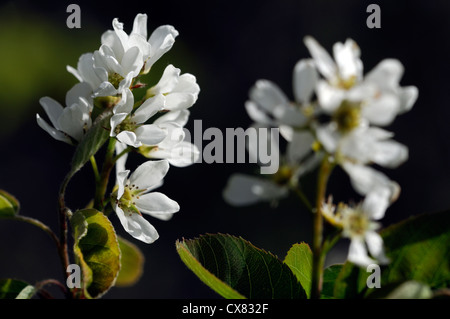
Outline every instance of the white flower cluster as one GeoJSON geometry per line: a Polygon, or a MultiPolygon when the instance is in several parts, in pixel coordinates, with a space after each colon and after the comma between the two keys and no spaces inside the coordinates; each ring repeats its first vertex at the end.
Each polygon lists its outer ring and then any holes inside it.
{"type": "Polygon", "coordinates": [[[81,54],[76,68],[67,65],[67,70],[80,81],[66,95],[66,108],[50,97],[41,97],[40,102],[53,126],[50,125],[37,114],[37,124],[56,139],[71,144],[77,144],[91,127],[97,115],[108,110],[113,112],[110,121],[110,136],[116,139],[116,153],[120,154],[129,147],[134,148],[146,157],[159,160],[149,161],[143,164],[127,179],[130,171],[125,169],[126,154],[117,161],[116,176],[118,187],[116,202],[113,206],[124,228],[134,237],[147,243],[151,243],[159,237],[157,231],[142,217],[141,213],[147,213],[155,217],[166,220],[179,210],[178,204],[159,192],[147,193],[161,184],[170,164],[181,167],[192,164],[197,160],[199,152],[195,145],[184,141],[183,127],[189,118],[189,108],[196,102],[200,89],[193,74],[181,74],[180,70],[172,65],[166,67],[158,83],[147,89],[143,100],[136,101],[133,91],[145,87],[140,81],[141,76],[147,74],[158,59],[172,48],[178,33],[174,27],[166,25],[156,28],[148,38],[147,33],[147,14],[139,14],[135,17],[131,33],[127,34],[122,23],[116,18],[112,22],[113,30],[109,30],[102,34],[100,48],[94,52],[81,54]]]}
{"type": "MultiPolygon", "coordinates": [[[[238,174],[231,177],[224,192],[225,199],[232,205],[246,205],[259,201],[274,201],[286,196],[291,188],[296,187],[301,176],[315,168],[324,159],[343,168],[347,173],[356,192],[365,197],[363,203],[355,208],[340,209],[338,214],[330,203],[320,208],[334,214],[323,214],[340,226],[344,228],[343,235],[352,238],[349,260],[363,265],[369,261],[363,240],[365,240],[373,257],[378,257],[379,262],[385,261],[382,252],[382,241],[378,234],[374,232],[374,225],[369,221],[382,219],[389,205],[398,197],[400,189],[398,184],[370,165],[374,164],[388,168],[396,168],[408,159],[408,148],[393,140],[393,133],[381,128],[391,124],[396,116],[410,110],[417,99],[418,91],[415,86],[401,87],[399,83],[403,73],[403,65],[396,59],[385,59],[367,74],[363,75],[363,64],[360,58],[360,49],[353,40],[347,39],[344,44],[339,42],[333,45],[333,57],[314,39],[308,36],[303,40],[313,58],[300,60],[295,66],[293,74],[293,90],[295,101],[291,101],[277,85],[267,80],[259,80],[250,91],[250,99],[245,105],[250,118],[254,121],[256,126],[279,127],[281,135],[288,141],[285,162],[276,174],[267,178],[249,176],[238,174]],[[358,223],[358,231],[349,231],[358,223]]],[[[249,144],[249,152],[255,147],[249,144]]]]}

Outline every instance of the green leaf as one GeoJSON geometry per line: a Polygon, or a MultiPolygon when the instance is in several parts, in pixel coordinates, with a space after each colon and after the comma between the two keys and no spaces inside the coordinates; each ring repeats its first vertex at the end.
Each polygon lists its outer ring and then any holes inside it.
{"type": "Polygon", "coordinates": [[[207,285],[225,298],[248,298],[253,299],[258,298],[267,299],[290,298],[306,298],[306,294],[300,283],[287,265],[272,254],[256,247],[240,237],[221,234],[208,234],[192,240],[177,241],[176,248],[182,260],[187,266],[192,271],[207,285]]]}
{"type": "Polygon", "coordinates": [[[116,286],[124,287],[134,285],[140,278],[143,272],[143,268],[145,259],[143,254],[137,246],[121,237],[118,236],[118,240],[121,253],[121,267],[116,282],[116,286]]]}
{"type": "Polygon", "coordinates": [[[445,211],[439,213],[425,214],[414,217],[387,228],[381,232],[388,257],[391,259],[391,263],[386,270],[382,271],[382,283],[392,283],[413,280],[421,282],[428,285],[433,288],[441,288],[450,286],[450,211],[445,211]]]}
{"type": "Polygon", "coordinates": [[[29,299],[33,296],[36,291],[34,287],[25,282],[20,280],[10,279],[0,279],[0,299],[29,299]]]}
{"type": "Polygon", "coordinates": [[[312,252],[308,244],[304,243],[300,244],[294,244],[288,252],[285,258],[284,263],[289,266],[289,267],[303,287],[309,299],[310,295],[312,278],[312,252]]]}
{"type": "MultiPolygon", "coordinates": [[[[380,234],[383,239],[386,252],[392,263],[381,268],[381,288],[395,286],[408,281],[415,281],[428,286],[432,289],[450,287],[450,211],[436,213],[431,213],[415,216],[382,230],[380,234]]],[[[366,280],[371,273],[348,262],[346,262],[337,279],[334,296],[339,298],[369,297],[376,289],[367,289],[366,280]]]]}
{"type": "Polygon", "coordinates": [[[430,299],[433,295],[432,291],[429,286],[423,284],[415,281],[407,281],[400,285],[388,295],[387,295],[386,299],[430,299]]]}
{"type": "Polygon", "coordinates": [[[110,124],[111,112],[104,112],[98,116],[91,128],[87,132],[76,148],[72,161],[71,175],[75,174],[79,170],[83,167],[86,162],[98,151],[109,138],[110,130],[109,131],[110,124]]]}
{"type": "Polygon", "coordinates": [[[107,217],[102,213],[94,209],[84,209],[76,212],[71,219],[71,223],[73,228],[74,246],[74,251],[76,259],[82,270],[82,282],[85,295],[89,298],[96,298],[100,297],[110,289],[114,284],[120,269],[120,249],[116,234],[112,225],[107,217]]]}
{"type": "Polygon", "coordinates": [[[19,209],[20,205],[17,199],[13,196],[7,192],[3,190],[0,190],[0,217],[12,217],[18,214],[19,209]]]}
{"type": "Polygon", "coordinates": [[[323,277],[323,282],[321,296],[322,299],[330,299],[334,298],[334,293],[335,283],[339,274],[341,271],[343,267],[343,265],[339,264],[335,265],[332,265],[328,267],[324,270],[323,277]]]}

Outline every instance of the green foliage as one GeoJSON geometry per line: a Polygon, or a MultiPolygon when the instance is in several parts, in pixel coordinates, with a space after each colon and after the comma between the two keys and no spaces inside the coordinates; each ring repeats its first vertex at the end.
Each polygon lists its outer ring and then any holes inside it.
{"type": "Polygon", "coordinates": [[[338,265],[333,265],[325,269],[324,268],[323,278],[323,282],[321,296],[322,299],[330,299],[334,298],[334,289],[336,280],[343,267],[343,265],[337,264],[338,265]]]}
{"type": "Polygon", "coordinates": [[[312,272],[312,260],[313,256],[310,247],[305,242],[300,244],[294,244],[288,252],[285,258],[284,263],[288,265],[292,272],[293,272],[304,289],[309,299],[310,296],[312,277],[311,279],[312,272]]]}
{"type": "Polygon", "coordinates": [[[110,112],[106,112],[99,115],[96,120],[80,142],[77,147],[74,154],[72,161],[72,165],[70,175],[74,174],[83,167],[86,162],[89,161],[90,157],[96,154],[98,150],[102,147],[109,137],[110,131],[109,132],[111,114],[110,112]]]}
{"type": "Polygon", "coordinates": [[[140,278],[143,272],[143,268],[145,260],[145,257],[137,246],[121,237],[118,236],[118,240],[121,253],[121,265],[120,269],[119,274],[116,281],[116,286],[123,287],[134,285],[140,278]]]}
{"type": "Polygon", "coordinates": [[[0,279],[0,299],[30,299],[34,294],[36,290],[33,286],[23,281],[12,279],[0,279]]]}
{"type": "Polygon", "coordinates": [[[415,287],[416,295],[421,297],[426,296],[428,288],[437,289],[450,286],[450,214],[448,210],[440,213],[426,214],[413,217],[385,229],[381,232],[384,242],[387,255],[391,259],[391,263],[385,267],[381,268],[381,287],[386,293],[382,296],[381,292],[376,289],[368,289],[365,282],[370,273],[348,262],[343,267],[337,278],[334,291],[334,298],[386,297],[391,291],[393,297],[403,295],[406,288],[400,288],[405,282],[409,282],[406,287],[415,287]],[[396,292],[392,292],[396,288],[401,289],[396,292]]]}
{"type": "Polygon", "coordinates": [[[306,292],[288,265],[284,263],[272,254],[256,247],[240,237],[221,234],[208,234],[192,240],[184,240],[176,244],[177,250],[184,263],[207,285],[225,298],[248,298],[252,299],[261,298],[266,299],[297,298],[306,299],[306,292]]]}
{"type": "Polygon", "coordinates": [[[17,199],[13,196],[5,191],[1,190],[0,191],[0,217],[12,217],[18,214],[19,209],[20,205],[17,199]]]}
{"type": "Polygon", "coordinates": [[[82,270],[82,276],[83,290],[86,297],[91,298],[96,298],[100,297],[110,289],[114,284],[118,275],[120,267],[120,250],[118,240],[114,229],[108,218],[102,213],[94,209],[86,209],[77,211],[72,217],[71,222],[75,241],[74,246],[74,251],[76,259],[82,270]]]}

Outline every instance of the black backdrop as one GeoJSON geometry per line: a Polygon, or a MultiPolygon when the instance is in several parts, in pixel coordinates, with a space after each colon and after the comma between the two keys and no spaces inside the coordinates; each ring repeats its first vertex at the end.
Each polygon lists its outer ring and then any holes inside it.
{"type": "MultiPolygon", "coordinates": [[[[250,88],[258,78],[270,79],[279,85],[288,96],[292,97],[292,71],[296,61],[309,55],[301,39],[306,35],[313,35],[328,51],[336,41],[353,38],[361,48],[366,72],[384,58],[398,58],[406,68],[401,85],[416,85],[419,89],[419,98],[411,111],[401,116],[388,128],[395,133],[395,138],[409,147],[410,159],[397,170],[384,171],[402,186],[401,198],[387,211],[383,226],[422,212],[450,208],[449,126],[450,44],[450,3],[446,1],[296,1],[292,0],[270,1],[167,1],[91,2],[73,1],[81,6],[82,29],[67,29],[66,24],[68,2],[49,3],[18,1],[7,3],[5,7],[20,13],[38,15],[38,21],[50,23],[69,40],[80,41],[87,37],[93,43],[99,43],[101,33],[110,28],[112,19],[117,16],[128,32],[137,13],[148,13],[148,32],[163,24],[173,24],[180,33],[172,50],[161,63],[170,63],[196,76],[201,89],[198,101],[191,109],[191,118],[186,128],[192,129],[194,119],[202,119],[203,128],[247,127],[251,122],[243,108],[250,88]],[[366,8],[371,3],[377,3],[381,9],[381,29],[369,29],[366,25],[366,8]]],[[[160,234],[160,239],[150,246],[134,241],[146,255],[145,272],[139,284],[129,288],[113,288],[104,298],[202,298],[217,297],[184,266],[175,251],[175,240],[183,238],[192,238],[204,233],[228,233],[241,236],[283,258],[293,242],[310,241],[310,216],[293,197],[285,200],[275,209],[264,203],[247,208],[232,208],[222,200],[222,190],[232,172],[251,172],[256,168],[251,164],[211,164],[201,163],[187,168],[170,168],[161,191],[180,203],[181,209],[169,223],[151,219],[160,234]]],[[[35,112],[43,113],[37,100],[44,95],[63,98],[65,93],[47,90],[36,95],[27,112],[16,127],[0,135],[0,187],[14,194],[22,204],[21,213],[39,219],[57,229],[56,200],[59,184],[68,170],[73,148],[54,140],[38,127],[35,121],[35,112]]],[[[62,278],[56,252],[47,236],[32,226],[10,221],[0,221],[0,277],[16,277],[32,282],[51,277],[62,278]]],[[[75,177],[68,190],[67,203],[73,207],[82,207],[89,199],[88,193],[93,190],[91,169],[86,167],[75,177]]],[[[356,198],[345,175],[338,169],[333,175],[329,190],[336,198],[346,200],[356,198]]],[[[340,262],[345,256],[346,242],[342,242],[327,263],[340,262]]],[[[65,64],[76,65],[76,58],[72,58],[60,66],[60,77],[72,77],[65,70],[65,64]]],[[[75,49],[61,54],[78,56],[86,51],[75,49]]],[[[119,233],[126,236],[117,219],[112,217],[119,233]]],[[[143,159],[132,157],[129,165],[137,165],[143,159]]],[[[2,58],[0,49],[0,65],[10,61],[2,58]]],[[[8,106],[1,102],[0,109],[7,110],[8,106]]],[[[12,32],[5,26],[0,33],[12,32]]],[[[33,59],[33,47],[28,55],[33,59]]],[[[2,43],[3,48],[12,43],[2,43]]],[[[3,75],[0,81],[8,81],[3,75]]],[[[99,48],[95,44],[90,50],[99,48]]]]}

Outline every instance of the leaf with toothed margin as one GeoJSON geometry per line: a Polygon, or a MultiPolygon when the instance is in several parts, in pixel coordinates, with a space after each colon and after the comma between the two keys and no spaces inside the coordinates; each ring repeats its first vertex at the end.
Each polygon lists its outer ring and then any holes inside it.
{"type": "Polygon", "coordinates": [[[184,240],[176,242],[177,251],[185,265],[197,275],[199,279],[223,297],[237,299],[247,298],[254,299],[258,298],[265,299],[306,299],[306,293],[301,284],[288,266],[272,254],[256,247],[242,238],[224,234],[207,234],[192,240],[184,240]]]}

